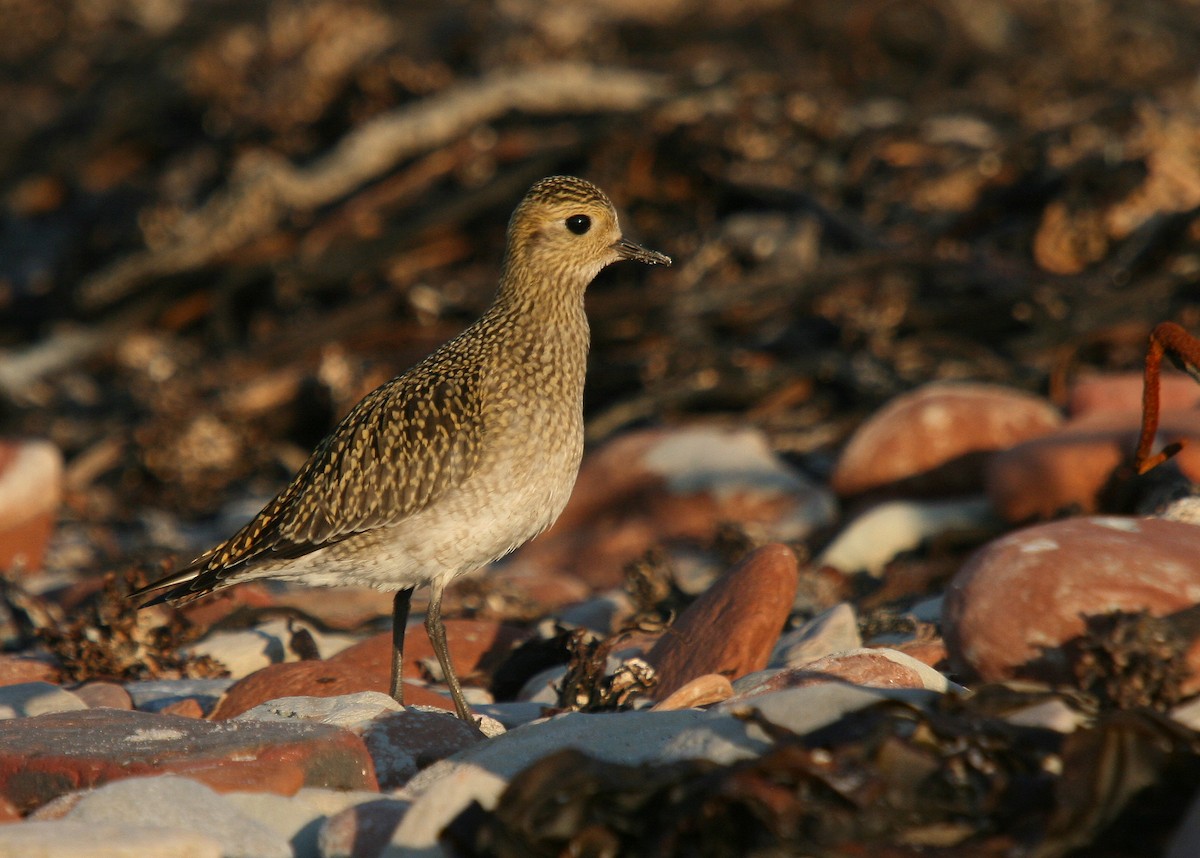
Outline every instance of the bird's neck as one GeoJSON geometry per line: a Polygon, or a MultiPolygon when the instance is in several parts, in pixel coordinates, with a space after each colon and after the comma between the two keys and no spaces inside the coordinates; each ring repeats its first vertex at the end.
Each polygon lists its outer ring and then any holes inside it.
{"type": "Polygon", "coordinates": [[[506,331],[504,339],[508,347],[524,352],[524,359],[531,361],[549,361],[560,365],[564,373],[579,376],[581,385],[591,336],[584,305],[585,283],[567,282],[545,277],[539,278],[536,283],[514,281],[506,276],[502,281],[494,304],[485,316],[484,324],[506,331]]]}

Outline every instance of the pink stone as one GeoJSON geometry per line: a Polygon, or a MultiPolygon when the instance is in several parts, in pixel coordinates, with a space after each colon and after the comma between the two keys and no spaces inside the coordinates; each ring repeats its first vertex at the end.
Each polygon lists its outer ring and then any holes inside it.
{"type": "Polygon", "coordinates": [[[654,711],[671,711],[689,708],[695,708],[720,702],[732,697],[734,693],[732,685],[727,677],[717,674],[705,674],[694,679],[682,686],[652,707],[654,711]]]}
{"type": "Polygon", "coordinates": [[[904,655],[893,650],[862,648],[829,655],[802,666],[787,668],[773,674],[765,675],[761,681],[732,698],[734,702],[751,699],[760,695],[791,688],[796,688],[833,682],[842,682],[865,687],[944,690],[945,684],[936,676],[930,678],[920,664],[912,663],[904,655]]]}
{"type": "Polygon", "coordinates": [[[14,685],[29,682],[41,681],[57,684],[60,679],[60,671],[55,665],[42,658],[13,654],[0,654],[0,686],[14,685]]]}
{"type": "MultiPolygon", "coordinates": [[[[1124,412],[1141,411],[1144,381],[1141,371],[1084,376],[1075,380],[1068,394],[1067,411],[1072,418],[1078,418],[1090,413],[1107,411],[1124,412]]],[[[1200,407],[1200,384],[1186,375],[1172,370],[1165,364],[1160,380],[1160,407],[1164,410],[1182,410],[1200,407]]]]}
{"type": "Polygon", "coordinates": [[[987,682],[1023,676],[1054,683],[1072,680],[1063,644],[1084,632],[1084,616],[1120,611],[1145,611],[1159,617],[1200,603],[1200,526],[1151,518],[1092,517],[1062,520],[1027,528],[988,543],[971,557],[952,580],[943,606],[943,631],[952,669],[987,682]]]}
{"type": "Polygon", "coordinates": [[[647,654],[647,660],[657,671],[659,682],[653,693],[654,700],[663,700],[695,678],[712,673],[720,674],[731,680],[765,667],[789,613],[798,584],[798,563],[791,549],[781,544],[769,544],[752,552],[713,583],[708,590],[687,608],[647,654]]]}
{"type": "Polygon", "coordinates": [[[846,445],[832,475],[831,485],[839,495],[848,496],[878,490],[949,494],[978,490],[982,483],[982,467],[988,453],[1049,432],[1061,423],[1061,416],[1051,403],[1025,392],[994,385],[970,383],[931,383],[892,400],[860,426],[846,445]]]}
{"type": "MultiPolygon", "coordinates": [[[[986,489],[994,507],[1007,520],[1017,522],[1053,516],[1065,510],[1086,513],[1097,510],[1098,496],[1115,468],[1133,453],[1140,429],[1141,415],[1139,411],[1096,411],[1066,424],[1050,433],[995,454],[987,464],[986,489]]],[[[1184,437],[1192,441],[1174,460],[1193,482],[1200,479],[1200,410],[1163,411],[1158,435],[1170,442],[1184,437]]]]}
{"type": "Polygon", "coordinates": [[[131,696],[123,686],[116,683],[104,681],[92,681],[70,691],[86,703],[89,708],[106,708],[127,710],[133,708],[131,696]]]}
{"type": "Polygon", "coordinates": [[[0,733],[0,796],[25,813],[64,793],[131,776],[170,773],[199,780],[219,791],[272,791],[290,793],[303,786],[343,789],[377,789],[371,758],[359,736],[325,724],[258,721],[212,723],[201,720],[114,709],[86,709],[7,721],[0,733]]]}

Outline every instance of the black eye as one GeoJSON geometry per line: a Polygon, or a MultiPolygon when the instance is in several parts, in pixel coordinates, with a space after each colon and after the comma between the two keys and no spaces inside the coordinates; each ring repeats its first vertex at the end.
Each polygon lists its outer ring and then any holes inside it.
{"type": "Polygon", "coordinates": [[[587,215],[577,214],[567,218],[565,222],[568,229],[573,233],[577,235],[583,235],[591,228],[591,219],[587,215]]]}

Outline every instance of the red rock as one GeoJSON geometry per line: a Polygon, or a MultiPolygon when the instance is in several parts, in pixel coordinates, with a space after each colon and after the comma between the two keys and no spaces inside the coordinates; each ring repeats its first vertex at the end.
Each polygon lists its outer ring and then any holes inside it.
{"type": "MultiPolygon", "coordinates": [[[[1057,521],[1023,529],[985,545],[968,560],[948,587],[943,608],[943,632],[953,671],[987,681],[1021,677],[1065,683],[1072,679],[1068,659],[1061,645],[1084,632],[1084,617],[1116,611],[1145,611],[1159,617],[1200,603],[1200,526],[1149,518],[1092,517],[1057,521]]],[[[1192,653],[1191,664],[1200,667],[1199,653],[1192,653]]]]}
{"type": "Polygon", "coordinates": [[[194,698],[184,698],[164,706],[159,712],[162,714],[190,718],[204,718],[203,710],[199,702],[194,698]]]}
{"type": "Polygon", "coordinates": [[[255,609],[276,606],[275,597],[266,586],[258,582],[249,582],[225,589],[187,604],[179,609],[190,623],[199,629],[206,629],[238,610],[245,608],[255,609]]]}
{"type": "MultiPolygon", "coordinates": [[[[1140,411],[1142,406],[1143,386],[1143,375],[1140,371],[1097,375],[1087,375],[1075,380],[1068,394],[1067,412],[1073,419],[1095,412],[1127,412],[1140,411]]],[[[1200,384],[1184,374],[1173,371],[1165,365],[1160,381],[1160,407],[1164,410],[1185,410],[1200,406],[1200,384]]]]}
{"type": "MultiPolygon", "coordinates": [[[[213,721],[232,718],[269,700],[299,696],[330,697],[364,691],[390,692],[390,662],[382,670],[364,670],[357,663],[337,661],[336,657],[325,661],[317,660],[272,664],[248,675],[231,686],[218,703],[210,717],[213,721]]],[[[434,706],[453,711],[453,705],[450,700],[417,683],[405,681],[404,704],[434,706]]]]}
{"type": "Polygon", "coordinates": [[[861,648],[850,651],[831,654],[802,666],[789,668],[764,677],[762,681],[738,694],[732,701],[748,700],[766,693],[832,682],[842,682],[865,687],[926,689],[944,691],[948,684],[943,677],[925,669],[924,665],[891,648],[861,648]]]}
{"type": "Polygon", "coordinates": [[[519,550],[512,563],[575,576],[597,591],[621,585],[626,564],[643,556],[649,548],[675,542],[710,545],[721,527],[730,522],[748,525],[776,540],[803,539],[814,527],[827,524],[835,511],[831,496],[773,454],[764,435],[754,430],[728,430],[706,425],[671,429],[653,429],[626,433],[613,439],[586,457],[568,507],[551,529],[519,550]]]}
{"type": "Polygon", "coordinates": [[[795,554],[783,544],[770,544],[754,551],[714,582],[711,587],[684,611],[647,655],[647,661],[657,670],[659,681],[653,692],[654,700],[663,700],[695,678],[712,673],[720,674],[731,680],[765,667],[789,613],[798,584],[798,569],[795,554]]]}
{"type": "Polygon", "coordinates": [[[381,789],[393,789],[402,786],[419,770],[485,739],[478,728],[448,714],[442,715],[410,709],[378,717],[363,734],[363,739],[374,760],[381,789]]]}
{"type": "Polygon", "coordinates": [[[40,569],[45,548],[55,524],[58,506],[61,499],[63,466],[62,455],[56,447],[47,441],[0,441],[0,570],[16,569],[29,572],[40,569]]]}
{"type": "MultiPolygon", "coordinates": [[[[490,620],[462,619],[448,619],[444,623],[452,662],[459,677],[464,681],[474,673],[488,674],[507,658],[513,647],[529,634],[516,626],[490,620]]],[[[370,689],[386,692],[390,677],[392,644],[390,631],[375,635],[330,657],[329,662],[348,665],[382,679],[382,686],[370,689]]],[[[436,658],[422,622],[409,623],[406,633],[404,655],[404,677],[420,678],[422,674],[419,660],[436,658]]]]}
{"type": "Polygon", "coordinates": [[[255,721],[214,723],[201,720],[110,709],[90,709],[24,718],[6,722],[0,734],[0,796],[25,813],[61,794],[136,775],[171,773],[200,780],[218,791],[296,791],[301,785],[339,789],[377,789],[373,766],[363,740],[349,732],[323,724],[255,721]]]}
{"type": "Polygon", "coordinates": [[[104,681],[92,681],[70,691],[86,703],[89,708],[106,708],[127,710],[133,708],[132,698],[123,686],[116,683],[104,681]]]}
{"type": "Polygon", "coordinates": [[[38,681],[47,682],[57,684],[60,680],[60,672],[57,666],[41,658],[12,654],[0,654],[0,686],[5,686],[38,681]]]}
{"type": "Polygon", "coordinates": [[[983,481],[983,466],[988,453],[1049,432],[1061,423],[1061,416],[1049,402],[1024,392],[994,385],[967,383],[931,383],[892,400],[864,423],[850,438],[831,476],[831,485],[839,495],[848,496],[876,490],[925,494],[954,494],[978,490],[983,481]]]}
{"type": "MultiPolygon", "coordinates": [[[[1097,509],[1097,497],[1115,468],[1134,451],[1140,430],[1141,410],[1121,412],[1098,411],[1068,423],[1051,433],[995,454],[988,463],[986,479],[987,492],[997,512],[1007,520],[1017,522],[1053,516],[1064,510],[1087,514],[1097,509]]],[[[1163,411],[1158,435],[1169,442],[1188,437],[1193,441],[1173,459],[1189,479],[1200,482],[1200,410],[1163,411]]]]}
{"type": "Polygon", "coordinates": [[[945,667],[948,655],[945,643],[941,638],[927,640],[919,640],[893,644],[892,648],[909,656],[932,668],[940,670],[945,667]]]}

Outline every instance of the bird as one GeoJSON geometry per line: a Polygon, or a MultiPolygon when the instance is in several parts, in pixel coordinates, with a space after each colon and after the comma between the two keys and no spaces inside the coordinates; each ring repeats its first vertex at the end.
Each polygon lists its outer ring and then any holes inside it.
{"type": "Polygon", "coordinates": [[[672,259],[624,238],[612,203],[596,184],[571,176],[550,176],[534,183],[515,209],[508,224],[499,286],[490,308],[468,328],[407,371],[367,394],[317,447],[289,484],[241,529],[176,572],[130,593],[131,599],[152,596],[138,607],[167,603],[178,606],[239,582],[268,578],[319,586],[363,585],[394,592],[390,696],[403,705],[403,647],[411,599],[416,586],[430,586],[424,624],[460,719],[474,723],[449,656],[440,607],[448,584],[503,557],[549,527],[564,509],[577,476],[584,448],[583,398],[590,333],[584,300],[587,287],[602,269],[622,259],[669,267],[672,259]]]}

